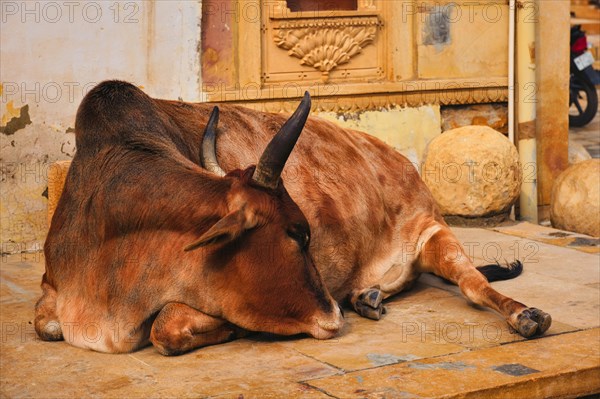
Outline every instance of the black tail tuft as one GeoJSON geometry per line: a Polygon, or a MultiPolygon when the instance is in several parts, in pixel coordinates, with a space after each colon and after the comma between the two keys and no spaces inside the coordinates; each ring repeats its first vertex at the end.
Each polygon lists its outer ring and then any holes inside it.
{"type": "Polygon", "coordinates": [[[505,267],[499,264],[499,263],[476,267],[481,273],[485,276],[489,282],[505,280],[512,279],[518,276],[522,273],[523,269],[523,264],[518,260],[511,263],[507,263],[505,267]]]}

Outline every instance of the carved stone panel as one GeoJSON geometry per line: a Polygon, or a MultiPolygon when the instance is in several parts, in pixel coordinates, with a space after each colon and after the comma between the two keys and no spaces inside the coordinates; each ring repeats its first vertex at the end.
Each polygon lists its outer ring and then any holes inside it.
{"type": "Polygon", "coordinates": [[[329,82],[342,81],[346,82],[358,79],[380,79],[384,76],[385,60],[383,56],[382,20],[376,15],[359,15],[350,17],[320,18],[270,18],[263,32],[263,84],[278,82],[301,81],[309,82],[314,81],[329,82]]]}

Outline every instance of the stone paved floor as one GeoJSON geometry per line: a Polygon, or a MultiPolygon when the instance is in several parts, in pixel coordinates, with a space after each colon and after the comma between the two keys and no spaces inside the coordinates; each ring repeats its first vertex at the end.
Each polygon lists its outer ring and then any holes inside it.
{"type": "MultiPolygon", "coordinates": [[[[586,126],[579,128],[573,127],[569,129],[569,138],[583,145],[593,158],[600,158],[600,107],[594,119],[586,126]]],[[[600,90],[597,90],[599,98],[600,98],[600,90]]]]}
{"type": "Polygon", "coordinates": [[[518,257],[524,261],[525,271],[519,278],[493,284],[495,288],[531,306],[538,307],[553,315],[554,323],[546,335],[539,339],[525,340],[511,333],[503,321],[493,312],[475,308],[464,300],[456,287],[445,284],[433,276],[424,276],[413,290],[399,295],[387,303],[388,314],[378,322],[360,318],[348,310],[346,327],[339,337],[326,341],[300,337],[285,338],[259,335],[225,344],[201,349],[176,358],[162,357],[151,346],[133,354],[107,355],[73,348],[63,342],[49,343],[37,340],[32,325],[34,303],[38,296],[43,260],[39,254],[5,256],[0,262],[0,397],[202,397],[239,398],[418,398],[426,397],[463,398],[501,397],[522,398],[571,397],[600,392],[600,263],[598,240],[524,223],[494,229],[455,229],[477,264],[518,257]]]}

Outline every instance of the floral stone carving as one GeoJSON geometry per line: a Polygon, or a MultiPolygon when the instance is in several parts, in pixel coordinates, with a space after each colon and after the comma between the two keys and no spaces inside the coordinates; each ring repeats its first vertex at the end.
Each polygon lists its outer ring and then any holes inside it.
{"type": "Polygon", "coordinates": [[[300,64],[312,67],[322,72],[322,79],[325,83],[329,78],[329,73],[338,66],[349,62],[351,58],[358,54],[368,45],[374,42],[380,22],[377,17],[368,17],[364,18],[339,18],[335,20],[312,20],[308,22],[298,22],[282,23],[276,30],[274,39],[277,46],[287,50],[289,55],[301,59],[300,64]]]}

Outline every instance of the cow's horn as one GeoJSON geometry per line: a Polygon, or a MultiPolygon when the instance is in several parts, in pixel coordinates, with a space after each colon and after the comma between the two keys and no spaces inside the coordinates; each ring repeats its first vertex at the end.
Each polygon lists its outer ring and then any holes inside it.
{"type": "Polygon", "coordinates": [[[207,124],[205,130],[201,146],[201,152],[200,157],[202,166],[207,170],[219,176],[224,176],[226,173],[218,164],[216,153],[216,133],[219,117],[219,108],[215,106],[211,114],[207,124]]]}
{"type": "Polygon", "coordinates": [[[310,112],[311,106],[310,94],[306,91],[300,104],[294,113],[285,123],[269,143],[263,153],[253,175],[253,180],[261,186],[274,189],[278,186],[278,182],[282,171],[289,156],[301,133],[310,112]]]}

